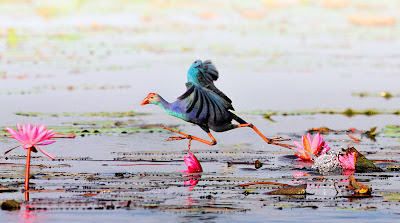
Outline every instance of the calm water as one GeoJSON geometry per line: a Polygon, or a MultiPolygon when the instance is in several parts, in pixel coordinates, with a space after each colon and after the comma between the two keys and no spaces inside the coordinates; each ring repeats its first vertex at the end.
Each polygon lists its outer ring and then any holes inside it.
{"type": "MultiPolygon", "coordinates": [[[[400,98],[356,97],[351,93],[366,92],[375,95],[385,92],[399,95],[400,69],[400,43],[399,7],[397,1],[366,1],[362,3],[342,1],[344,5],[335,6],[334,1],[255,1],[248,3],[237,1],[133,1],[67,1],[57,4],[47,1],[30,3],[16,1],[0,3],[0,126],[14,126],[16,122],[44,123],[53,126],[70,126],[73,122],[94,121],[123,121],[132,120],[138,125],[175,125],[182,130],[203,137],[207,137],[200,128],[169,117],[155,106],[140,106],[140,102],[151,92],[156,92],[171,102],[185,91],[186,71],[195,59],[212,59],[221,74],[216,85],[230,97],[239,115],[249,122],[253,123],[267,136],[281,136],[298,140],[309,128],[326,126],[338,130],[353,128],[366,131],[375,125],[380,132],[388,125],[399,125],[399,116],[389,115],[347,117],[338,115],[272,116],[276,122],[271,122],[252,112],[256,110],[281,111],[324,109],[399,109],[400,98]],[[14,114],[19,111],[52,113],[69,112],[130,111],[151,113],[151,115],[119,118],[99,117],[86,117],[19,116],[14,114]],[[361,25],[353,24],[352,15],[361,19],[361,25]],[[378,23],[371,26],[368,21],[376,19],[378,23]],[[388,18],[388,22],[378,22],[382,19],[388,18]]],[[[31,164],[47,166],[33,167],[35,188],[60,191],[32,193],[30,206],[41,210],[2,211],[0,221],[41,222],[103,221],[136,219],[140,222],[153,222],[163,220],[174,222],[202,221],[207,222],[277,222],[308,221],[313,222],[347,220],[386,222],[398,219],[398,201],[388,201],[383,195],[399,193],[398,172],[390,172],[387,176],[360,174],[355,175],[374,188],[374,198],[355,201],[335,198],[334,182],[346,176],[327,176],[322,183],[312,180],[318,173],[305,169],[312,177],[298,180],[293,177],[293,172],[299,171],[295,160],[282,158],[294,152],[264,144],[259,137],[247,128],[214,135],[219,144],[210,147],[194,142],[192,150],[202,162],[204,171],[197,185],[191,190],[183,182],[191,178],[178,172],[186,167],[183,162],[187,141],[165,142],[172,134],[168,132],[125,134],[105,134],[57,140],[55,144],[45,149],[62,160],[52,161],[36,153],[31,164]],[[254,181],[272,181],[296,185],[296,180],[307,184],[312,195],[304,199],[292,200],[286,197],[271,197],[263,194],[274,188],[262,187],[249,188],[251,195],[243,195],[244,189],[233,186],[254,181]],[[116,210],[87,210],[87,207],[104,207],[112,204],[120,208],[116,210]],[[255,171],[250,163],[257,159],[264,163],[263,169],[255,171]],[[228,161],[246,162],[250,164],[227,166],[228,161]],[[124,179],[116,177],[116,173],[128,174],[124,179]],[[136,164],[155,164],[151,161],[167,165],[131,165],[136,164]],[[126,209],[127,201],[132,201],[132,205],[126,209]],[[316,205],[316,209],[311,208],[306,205],[316,205]],[[314,188],[321,183],[322,189],[314,188]]],[[[344,134],[327,134],[325,138],[335,150],[352,145],[371,159],[384,159],[399,160],[398,138],[378,137],[376,142],[363,138],[361,143],[355,144],[344,134]]],[[[23,189],[17,182],[23,181],[24,167],[23,151],[19,148],[1,159],[2,185],[8,188],[23,189]]],[[[15,140],[0,137],[0,147],[4,151],[17,145],[15,140]]],[[[0,200],[13,199],[22,201],[23,193],[0,193],[0,200]]],[[[346,195],[345,183],[341,183],[341,195],[346,195]]]]}

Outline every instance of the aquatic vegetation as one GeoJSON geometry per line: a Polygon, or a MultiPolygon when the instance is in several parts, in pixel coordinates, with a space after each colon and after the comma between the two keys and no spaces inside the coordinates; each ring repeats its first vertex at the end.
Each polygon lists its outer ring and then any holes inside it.
{"type": "MultiPolygon", "coordinates": [[[[52,159],[56,159],[52,155],[43,150],[38,147],[38,145],[48,145],[53,143],[56,141],[45,141],[52,137],[56,133],[52,133],[53,129],[47,130],[43,123],[39,128],[38,124],[33,126],[29,123],[27,126],[24,122],[21,129],[20,123],[17,123],[18,132],[11,128],[7,127],[6,126],[6,130],[17,140],[23,144],[6,151],[5,154],[6,154],[12,150],[20,146],[23,146],[23,148],[28,150],[27,155],[26,167],[25,176],[25,191],[29,190],[30,165],[31,151],[36,152],[38,150],[44,154],[52,159]]],[[[24,199],[29,200],[28,193],[24,199]]]]}
{"type": "Polygon", "coordinates": [[[194,173],[202,172],[203,170],[201,165],[197,158],[191,153],[189,152],[188,151],[189,157],[184,156],[184,161],[187,166],[188,170],[180,170],[181,172],[194,173]]]}
{"type": "Polygon", "coordinates": [[[354,177],[351,174],[349,177],[349,189],[353,190],[355,194],[359,194],[370,195],[372,191],[372,188],[363,184],[360,183],[356,181],[354,177]]]}
{"type": "Polygon", "coordinates": [[[4,210],[17,210],[21,209],[21,204],[14,200],[7,200],[2,203],[1,204],[1,209],[4,210]]]}
{"type": "Polygon", "coordinates": [[[303,135],[302,138],[301,144],[296,141],[293,142],[296,147],[292,147],[299,152],[294,154],[299,157],[301,159],[307,161],[311,161],[313,160],[313,156],[319,156],[326,153],[326,152],[330,150],[330,147],[328,147],[328,143],[323,141],[323,136],[321,136],[319,132],[315,135],[313,139],[311,139],[311,137],[309,133],[307,135],[303,135]]]}
{"type": "Polygon", "coordinates": [[[400,126],[396,125],[391,125],[393,126],[386,126],[384,131],[384,136],[393,137],[400,137],[400,126]]]}
{"type": "Polygon", "coordinates": [[[357,93],[352,93],[353,96],[364,97],[382,97],[387,99],[391,99],[393,97],[400,97],[400,94],[395,94],[388,92],[373,93],[365,92],[361,92],[357,93]]]}
{"type": "Polygon", "coordinates": [[[22,95],[37,94],[41,92],[38,90],[1,90],[0,93],[0,95],[22,95]]]}
{"type": "Polygon", "coordinates": [[[314,115],[318,114],[331,115],[341,114],[346,116],[348,117],[352,117],[358,115],[372,116],[375,115],[400,115],[400,110],[396,109],[391,110],[383,109],[368,109],[358,110],[349,108],[345,110],[327,110],[319,109],[305,110],[283,111],[260,110],[252,111],[245,111],[241,113],[250,114],[256,114],[263,115],[265,119],[271,120],[272,116],[288,116],[309,115],[314,115]]]}
{"type": "Polygon", "coordinates": [[[15,113],[16,115],[25,116],[49,116],[53,117],[68,116],[87,116],[96,117],[100,116],[105,117],[132,117],[136,115],[143,115],[146,113],[136,113],[132,111],[120,112],[99,112],[79,113],[68,112],[58,113],[51,113],[31,112],[24,112],[20,111],[15,113]]]}
{"type": "Polygon", "coordinates": [[[303,185],[294,186],[290,186],[282,188],[269,192],[265,193],[268,195],[305,195],[306,193],[307,184],[303,184],[303,185]]]}
{"type": "Polygon", "coordinates": [[[346,154],[342,155],[339,155],[338,160],[339,158],[340,163],[343,168],[343,169],[348,170],[355,170],[356,159],[357,155],[354,151],[353,153],[346,154]]]}

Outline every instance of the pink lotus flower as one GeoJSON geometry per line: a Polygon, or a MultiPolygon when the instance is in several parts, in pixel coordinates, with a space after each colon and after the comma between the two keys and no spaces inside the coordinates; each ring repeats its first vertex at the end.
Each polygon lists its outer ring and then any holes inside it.
{"type": "MultiPolygon", "coordinates": [[[[17,123],[18,132],[11,128],[7,127],[6,128],[6,129],[12,136],[14,138],[20,142],[21,142],[24,149],[32,149],[32,151],[36,151],[36,149],[40,151],[52,159],[56,159],[53,156],[39,148],[38,145],[48,145],[53,143],[56,141],[44,141],[52,137],[55,133],[52,133],[53,129],[49,130],[43,125],[39,126],[38,124],[32,127],[30,123],[26,126],[24,122],[21,129],[20,123],[17,123]]],[[[10,152],[12,149],[6,152],[6,153],[10,152]]],[[[17,147],[13,148],[14,149],[17,147]]]]}
{"type": "Polygon", "coordinates": [[[312,161],[313,157],[310,155],[317,156],[318,156],[323,154],[330,150],[330,147],[328,147],[328,143],[323,141],[323,136],[320,136],[320,133],[316,134],[312,140],[311,137],[309,133],[307,135],[303,135],[302,138],[302,144],[301,144],[296,141],[294,141],[294,143],[296,147],[292,147],[298,151],[299,152],[294,154],[299,157],[301,159],[307,161],[312,161]]]}
{"type": "Polygon", "coordinates": [[[188,168],[188,170],[180,170],[180,172],[194,173],[201,172],[203,171],[200,163],[197,159],[192,153],[188,152],[188,153],[190,157],[184,157],[184,161],[188,168]]]}
{"type": "MultiPolygon", "coordinates": [[[[36,152],[38,150],[52,159],[56,159],[53,156],[42,150],[37,145],[48,145],[53,143],[56,141],[44,141],[52,137],[56,133],[52,133],[53,129],[49,130],[43,124],[42,126],[36,125],[32,127],[30,123],[26,126],[24,122],[21,129],[20,123],[17,123],[18,132],[11,128],[7,127],[6,126],[6,130],[12,135],[12,137],[21,142],[24,149],[27,149],[27,158],[26,162],[25,181],[25,200],[29,202],[29,187],[30,167],[31,151],[36,152]]],[[[5,154],[20,146],[22,145],[13,148],[5,152],[5,154]]]]}
{"type": "Polygon", "coordinates": [[[355,168],[356,158],[357,154],[353,152],[346,155],[341,155],[339,156],[339,160],[343,168],[343,169],[348,170],[354,170],[355,168]]]}

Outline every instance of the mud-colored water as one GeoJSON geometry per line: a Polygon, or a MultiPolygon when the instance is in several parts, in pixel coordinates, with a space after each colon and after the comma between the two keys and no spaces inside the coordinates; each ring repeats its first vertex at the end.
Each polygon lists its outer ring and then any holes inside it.
{"type": "MultiPolygon", "coordinates": [[[[44,123],[61,132],[76,131],[75,139],[59,138],[56,143],[42,148],[58,158],[54,162],[42,154],[33,154],[31,172],[33,176],[29,203],[24,201],[23,187],[26,152],[19,148],[0,158],[1,187],[0,200],[15,199],[23,204],[20,211],[0,211],[1,220],[11,222],[125,221],[154,222],[158,221],[179,222],[199,221],[210,222],[263,222],[268,221],[291,222],[295,221],[328,222],[355,219],[359,222],[386,222],[399,220],[399,171],[387,166],[399,166],[399,137],[388,137],[386,126],[400,125],[399,115],[349,116],[339,115],[307,114],[284,116],[282,112],[322,109],[344,110],[349,109],[399,110],[400,98],[358,97],[352,93],[367,92],[374,96],[386,91],[394,95],[399,94],[400,70],[400,7],[397,1],[325,1],[254,1],[247,3],[240,1],[66,1],[56,5],[50,1],[13,1],[0,3],[0,126],[15,126],[16,122],[44,123]],[[211,59],[221,73],[216,85],[231,98],[238,115],[255,126],[268,137],[278,136],[297,140],[311,128],[325,126],[338,132],[325,133],[325,139],[334,151],[353,145],[370,160],[391,160],[375,164],[387,171],[380,173],[353,173],[358,181],[373,188],[372,197],[356,199],[346,197],[353,194],[347,187],[348,176],[340,173],[323,176],[295,158],[291,150],[267,144],[249,128],[213,134],[219,143],[212,147],[194,141],[191,150],[201,162],[204,172],[193,176],[178,172],[186,168],[183,159],[186,154],[187,141],[163,141],[174,134],[158,129],[159,125],[169,126],[203,138],[208,137],[200,128],[169,116],[155,106],[139,106],[148,92],[156,92],[171,102],[185,91],[186,71],[195,59],[211,59]],[[237,186],[253,182],[271,182],[294,185],[306,184],[307,195],[295,196],[264,194],[280,187],[275,185],[237,186]],[[375,141],[359,133],[352,135],[362,140],[357,144],[344,133],[350,128],[366,131],[376,126],[378,134],[375,141]],[[135,111],[136,116],[90,116],[87,112],[117,112],[135,111]],[[273,123],[261,114],[278,111],[280,115],[272,115],[273,123]],[[260,170],[254,167],[255,159],[264,163],[260,170]],[[48,114],[21,116],[18,112],[29,114],[35,112],[48,114]],[[184,185],[193,178],[197,185],[184,185]]],[[[4,152],[18,144],[16,140],[0,136],[0,149],[4,152]]]]}

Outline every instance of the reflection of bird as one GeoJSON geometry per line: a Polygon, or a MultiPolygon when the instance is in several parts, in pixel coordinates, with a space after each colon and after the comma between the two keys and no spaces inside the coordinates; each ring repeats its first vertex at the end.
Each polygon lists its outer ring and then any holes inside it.
{"type": "Polygon", "coordinates": [[[268,139],[253,125],[245,121],[230,111],[234,109],[232,105],[232,101],[222,92],[216,88],[213,82],[218,79],[218,72],[213,64],[209,60],[205,61],[197,60],[191,66],[187,74],[188,81],[186,84],[187,89],[185,93],[179,97],[174,103],[169,103],[157,94],[151,93],[142,101],[141,105],[152,104],[156,104],[165,110],[168,114],[198,125],[209,135],[212,141],[202,139],[165,127],[162,128],[184,135],[179,137],[171,137],[166,140],[174,140],[189,139],[189,149],[192,140],[200,141],[209,145],[215,145],[216,141],[210,131],[210,129],[216,132],[222,132],[241,127],[250,127],[268,143],[289,148],[292,146],[278,143],[274,141],[285,141],[284,139],[278,138],[268,139]],[[233,119],[240,124],[232,124],[233,119]]]}

